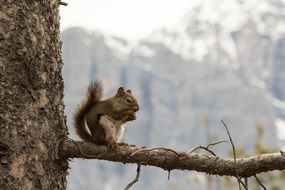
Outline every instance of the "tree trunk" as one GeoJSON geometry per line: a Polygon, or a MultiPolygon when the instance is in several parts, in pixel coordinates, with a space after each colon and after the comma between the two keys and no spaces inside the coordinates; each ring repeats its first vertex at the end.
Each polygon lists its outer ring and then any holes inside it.
{"type": "Polygon", "coordinates": [[[66,189],[66,177],[68,165],[67,159],[59,159],[56,152],[59,142],[67,138],[67,131],[65,121],[63,99],[63,83],[61,73],[62,62],[61,57],[61,43],[59,39],[59,2],[56,0],[32,0],[22,1],[0,0],[0,114],[0,190],[25,189],[66,189]]]}

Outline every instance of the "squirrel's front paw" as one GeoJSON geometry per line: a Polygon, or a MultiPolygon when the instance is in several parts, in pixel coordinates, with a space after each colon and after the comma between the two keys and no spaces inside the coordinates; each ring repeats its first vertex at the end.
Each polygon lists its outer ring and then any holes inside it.
{"type": "Polygon", "coordinates": [[[133,113],[128,116],[129,121],[137,120],[136,119],[137,117],[135,113],[133,113]]]}
{"type": "Polygon", "coordinates": [[[113,142],[109,142],[107,143],[107,147],[111,149],[115,149],[118,148],[118,144],[114,141],[113,142]]]}

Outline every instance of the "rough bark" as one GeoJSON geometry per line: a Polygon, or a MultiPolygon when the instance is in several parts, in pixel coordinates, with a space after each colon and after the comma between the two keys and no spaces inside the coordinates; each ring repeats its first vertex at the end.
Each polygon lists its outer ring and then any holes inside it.
{"type": "Polygon", "coordinates": [[[285,157],[279,153],[264,154],[247,158],[241,158],[236,160],[236,166],[237,170],[235,172],[235,164],[234,159],[227,159],[216,156],[202,155],[202,154],[173,151],[169,149],[144,149],[140,147],[130,146],[121,146],[117,149],[111,150],[104,146],[99,146],[92,144],[69,140],[63,142],[61,153],[68,158],[78,158],[106,160],[127,163],[138,163],[138,164],[154,166],[167,170],[179,169],[182,170],[192,170],[209,174],[223,176],[223,175],[230,176],[236,176],[236,174],[240,177],[248,177],[260,173],[275,170],[285,170],[285,157]]]}
{"type": "Polygon", "coordinates": [[[65,123],[65,118],[63,114],[63,83],[61,73],[62,62],[61,57],[61,44],[59,38],[59,25],[58,0],[30,0],[22,1],[0,0],[0,172],[0,190],[27,189],[65,189],[66,185],[66,178],[68,164],[66,159],[57,159],[55,152],[58,140],[67,139],[67,131],[65,123]]]}

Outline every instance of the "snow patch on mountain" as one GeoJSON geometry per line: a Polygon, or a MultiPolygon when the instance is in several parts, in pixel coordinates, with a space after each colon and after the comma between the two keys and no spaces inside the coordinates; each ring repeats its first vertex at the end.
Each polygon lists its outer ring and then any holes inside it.
{"type": "Polygon", "coordinates": [[[127,41],[123,39],[111,36],[107,36],[106,38],[105,36],[105,41],[106,45],[114,51],[119,58],[125,59],[125,57],[129,55],[132,49],[132,44],[131,44],[127,41]]]}

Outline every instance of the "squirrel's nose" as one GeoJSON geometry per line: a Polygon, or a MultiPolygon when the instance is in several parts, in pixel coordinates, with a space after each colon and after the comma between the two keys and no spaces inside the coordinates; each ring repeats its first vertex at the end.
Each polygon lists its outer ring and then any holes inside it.
{"type": "Polygon", "coordinates": [[[134,111],[138,111],[139,110],[139,106],[136,106],[134,110],[134,111]]]}

